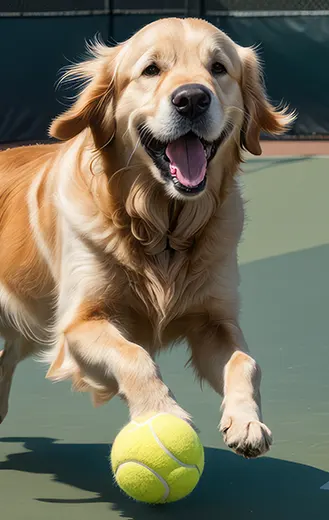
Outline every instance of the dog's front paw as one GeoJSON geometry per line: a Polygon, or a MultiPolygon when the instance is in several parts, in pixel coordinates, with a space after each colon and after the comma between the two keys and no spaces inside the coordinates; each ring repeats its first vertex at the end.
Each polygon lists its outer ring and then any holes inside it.
{"type": "Polygon", "coordinates": [[[130,408],[130,415],[131,419],[144,415],[151,413],[167,413],[172,414],[182,419],[187,422],[193,427],[193,422],[191,416],[183,409],[171,398],[168,398],[157,403],[155,400],[147,403],[143,403],[143,405],[139,407],[130,408]]]}
{"type": "Polygon", "coordinates": [[[192,426],[193,426],[193,421],[191,415],[188,413],[175,402],[171,401],[169,404],[168,402],[166,406],[161,406],[159,410],[157,411],[162,412],[164,412],[172,414],[182,419],[187,422],[192,426]]]}
{"type": "Polygon", "coordinates": [[[225,443],[238,454],[243,456],[246,458],[254,458],[264,454],[269,450],[272,443],[272,434],[268,427],[264,424],[257,420],[252,420],[248,421],[245,417],[241,418],[237,415],[226,415],[225,413],[220,424],[220,431],[222,432],[225,443]]]}

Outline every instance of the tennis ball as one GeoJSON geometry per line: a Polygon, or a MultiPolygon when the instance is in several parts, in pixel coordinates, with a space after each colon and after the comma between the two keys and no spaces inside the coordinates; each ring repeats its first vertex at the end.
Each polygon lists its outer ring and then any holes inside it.
{"type": "Polygon", "coordinates": [[[173,415],[166,413],[155,413],[137,418],[132,421],[120,431],[113,444],[111,458],[112,469],[117,483],[124,492],[135,500],[152,504],[174,502],[187,496],[196,486],[203,471],[204,465],[204,450],[197,434],[187,422],[173,415]]]}

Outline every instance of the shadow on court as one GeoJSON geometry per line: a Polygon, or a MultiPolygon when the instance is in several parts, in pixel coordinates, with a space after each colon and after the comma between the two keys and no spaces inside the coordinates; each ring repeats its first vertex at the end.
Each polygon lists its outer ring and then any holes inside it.
{"type": "Polygon", "coordinates": [[[134,503],[125,497],[113,483],[108,462],[109,446],[102,444],[60,444],[53,438],[8,438],[0,439],[4,443],[21,443],[27,451],[8,455],[7,460],[0,464],[0,471],[12,470],[21,472],[53,475],[54,480],[75,488],[94,493],[95,498],[67,499],[63,500],[59,497],[36,496],[35,500],[50,503],[54,509],[61,504],[82,504],[102,502],[108,502],[110,508],[119,512],[122,518],[141,520],[168,518],[174,520],[207,518],[207,520],[222,518],[233,520],[238,520],[246,518],[274,520],[291,518],[301,520],[312,518],[320,519],[327,516],[329,501],[329,492],[319,489],[329,478],[328,473],[308,466],[269,458],[247,461],[227,451],[206,447],[206,465],[204,474],[197,489],[190,497],[176,504],[152,507],[134,503]]]}

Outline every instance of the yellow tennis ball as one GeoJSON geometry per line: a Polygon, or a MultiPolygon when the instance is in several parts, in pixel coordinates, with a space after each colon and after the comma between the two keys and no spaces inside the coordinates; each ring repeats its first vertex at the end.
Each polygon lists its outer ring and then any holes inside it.
{"type": "Polygon", "coordinates": [[[197,434],[187,422],[173,415],[166,413],[155,413],[135,419],[120,431],[113,444],[111,456],[112,469],[117,483],[126,494],[138,501],[155,504],[159,503],[174,502],[187,496],[196,486],[203,471],[204,465],[204,450],[197,434]]]}

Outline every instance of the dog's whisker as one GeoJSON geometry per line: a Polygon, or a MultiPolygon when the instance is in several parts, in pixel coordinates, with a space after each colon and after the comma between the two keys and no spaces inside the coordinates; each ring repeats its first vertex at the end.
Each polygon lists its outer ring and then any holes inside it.
{"type": "Polygon", "coordinates": [[[136,143],[134,148],[127,162],[126,168],[127,167],[129,167],[131,161],[133,157],[133,156],[135,153],[141,142],[140,138],[139,138],[136,143]]]}

